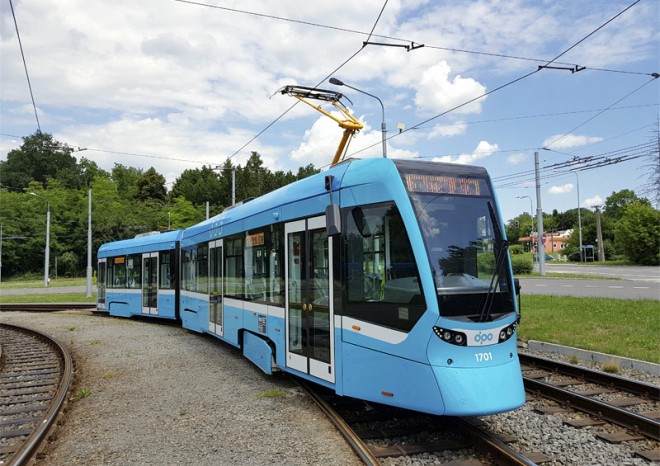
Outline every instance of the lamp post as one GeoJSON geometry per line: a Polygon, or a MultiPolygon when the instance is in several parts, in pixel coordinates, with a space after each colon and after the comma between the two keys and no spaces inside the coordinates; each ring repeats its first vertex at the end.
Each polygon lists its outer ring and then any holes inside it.
{"type": "Polygon", "coordinates": [[[88,229],[87,260],[86,283],[86,297],[92,297],[92,276],[93,272],[92,265],[92,191],[91,186],[88,190],[88,229]]]}
{"type": "Polygon", "coordinates": [[[584,262],[583,257],[582,233],[581,215],[580,200],[579,179],[577,171],[571,171],[576,177],[577,192],[578,212],[578,216],[579,238],[579,248],[580,262],[584,262]]]}
{"type": "Polygon", "coordinates": [[[387,158],[386,139],[386,126],[385,117],[384,106],[380,98],[374,95],[349,85],[336,78],[333,77],[328,81],[332,84],[340,86],[345,86],[359,92],[374,98],[380,103],[382,112],[382,121],[381,125],[382,139],[382,144],[383,158],[387,158]]]}
{"type": "Polygon", "coordinates": [[[47,217],[46,240],[45,252],[44,279],[44,287],[48,287],[49,273],[49,248],[50,226],[50,203],[48,199],[43,196],[37,194],[33,192],[30,192],[30,195],[44,199],[47,203],[47,217]]]}
{"type": "MultiPolygon", "coordinates": [[[[529,196],[525,195],[523,196],[517,196],[515,197],[519,199],[528,198],[530,202],[530,210],[531,228],[530,237],[532,248],[533,248],[534,241],[533,239],[534,225],[533,204],[532,198],[529,196]]],[[[529,251],[532,252],[534,251],[529,251]]]]}

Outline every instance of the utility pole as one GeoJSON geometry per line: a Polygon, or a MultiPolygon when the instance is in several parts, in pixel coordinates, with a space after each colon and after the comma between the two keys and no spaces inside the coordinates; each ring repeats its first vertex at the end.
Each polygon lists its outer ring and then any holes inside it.
{"type": "Polygon", "coordinates": [[[594,206],[595,210],[595,216],[597,232],[598,251],[598,255],[599,261],[605,261],[604,247],[603,243],[601,223],[601,217],[600,206],[596,205],[598,206],[594,206]]]}
{"type": "Polygon", "coordinates": [[[543,216],[541,204],[541,196],[540,173],[539,155],[537,151],[534,153],[535,159],[535,172],[536,184],[537,206],[537,251],[539,266],[539,271],[541,276],[545,276],[545,246],[543,240],[543,233],[544,229],[543,224],[543,216]]]}
{"type": "Polygon", "coordinates": [[[86,287],[86,297],[92,297],[92,190],[93,189],[89,188],[88,193],[88,233],[87,256],[87,264],[86,287]]]}

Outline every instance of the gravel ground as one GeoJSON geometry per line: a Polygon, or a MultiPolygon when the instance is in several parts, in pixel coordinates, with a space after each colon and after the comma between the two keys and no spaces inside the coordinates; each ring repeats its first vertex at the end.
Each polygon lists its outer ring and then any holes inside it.
{"type": "MultiPolygon", "coordinates": [[[[90,312],[10,313],[2,316],[2,322],[25,325],[55,336],[73,351],[76,364],[76,389],[90,388],[92,395],[69,403],[64,420],[38,464],[49,465],[157,464],[216,464],[357,465],[362,464],[334,428],[290,380],[280,376],[268,377],[240,355],[239,351],[210,337],[197,335],[177,327],[132,320],[94,316],[90,312]],[[264,397],[271,392],[276,397],[264,397]]],[[[553,459],[546,465],[561,466],[612,465],[647,465],[646,460],[634,457],[634,448],[658,448],[657,441],[612,445],[595,438],[598,428],[576,429],[564,426],[561,415],[540,415],[533,412],[536,401],[529,402],[514,412],[480,418],[496,432],[507,433],[519,439],[519,446],[524,452],[542,452],[553,459]]],[[[383,460],[388,466],[441,464],[469,457],[469,453],[459,451],[383,460]]],[[[655,375],[624,370],[620,375],[658,384],[660,379],[655,375]]],[[[559,355],[543,353],[545,357],[567,360],[559,355]]]]}
{"type": "Polygon", "coordinates": [[[0,321],[30,327],[55,337],[72,350],[76,369],[75,390],[89,389],[92,395],[68,403],[63,422],[56,430],[52,440],[38,460],[39,465],[105,465],[109,464],[170,465],[178,464],[195,465],[279,464],[296,465],[357,465],[362,464],[333,426],[302,393],[296,385],[285,377],[265,375],[234,348],[208,337],[192,333],[177,327],[132,320],[95,316],[88,312],[71,311],[54,313],[5,313],[0,321]]]}

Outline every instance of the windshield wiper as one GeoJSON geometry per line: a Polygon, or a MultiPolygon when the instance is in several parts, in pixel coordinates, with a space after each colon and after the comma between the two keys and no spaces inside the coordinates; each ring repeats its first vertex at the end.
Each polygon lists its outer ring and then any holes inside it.
{"type": "Polygon", "coordinates": [[[495,268],[486,297],[485,301],[480,313],[480,322],[485,322],[489,318],[495,298],[495,291],[501,275],[501,270],[505,261],[507,249],[509,244],[508,240],[504,239],[499,222],[495,214],[492,204],[489,201],[487,204],[492,224],[495,231],[496,242],[495,249],[495,260],[496,258],[495,268]]]}

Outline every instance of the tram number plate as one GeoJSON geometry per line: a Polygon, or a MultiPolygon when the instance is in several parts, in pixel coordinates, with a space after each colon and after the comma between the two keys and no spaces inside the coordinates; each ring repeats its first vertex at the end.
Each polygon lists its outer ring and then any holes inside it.
{"type": "Polygon", "coordinates": [[[481,362],[492,361],[493,357],[491,352],[484,352],[480,353],[475,353],[475,357],[477,362],[481,362]]]}
{"type": "Polygon", "coordinates": [[[261,333],[266,333],[267,329],[266,322],[266,316],[264,315],[259,315],[258,318],[258,331],[261,333]]]}

